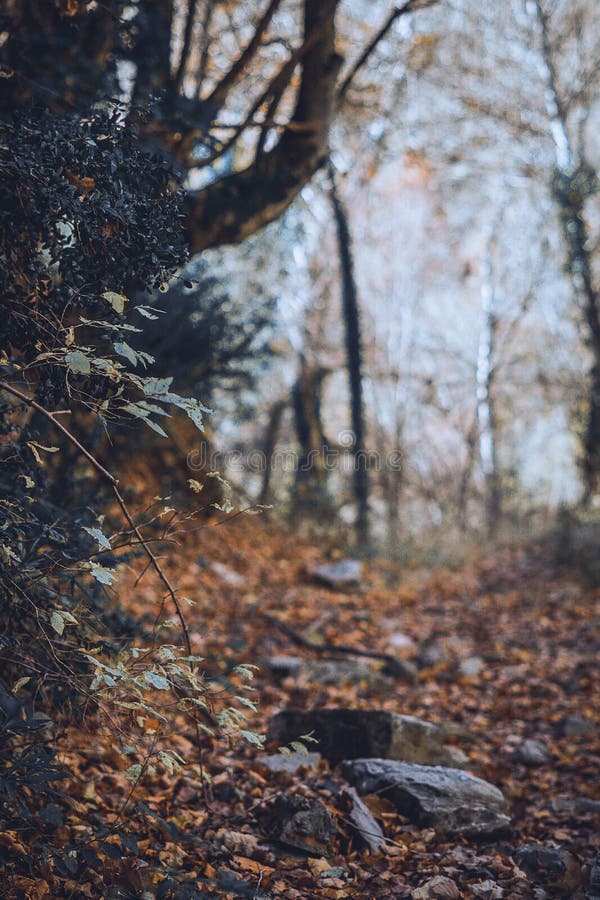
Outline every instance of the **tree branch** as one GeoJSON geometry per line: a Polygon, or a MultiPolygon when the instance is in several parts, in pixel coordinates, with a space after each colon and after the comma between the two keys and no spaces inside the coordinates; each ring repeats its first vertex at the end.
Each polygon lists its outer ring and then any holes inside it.
{"type": "Polygon", "coordinates": [[[197,7],[197,0],[189,0],[184,35],[182,50],[177,69],[174,79],[174,83],[177,90],[181,89],[190,52],[197,7]]]}
{"type": "Polygon", "coordinates": [[[427,8],[436,4],[439,0],[408,0],[400,7],[393,9],[384,23],[360,55],[343,81],[338,91],[338,102],[341,103],[359,70],[364,66],[381,41],[387,34],[396,20],[402,16],[413,12],[427,8]]]}
{"type": "Polygon", "coordinates": [[[221,179],[199,192],[188,194],[190,247],[193,254],[220,244],[239,242],[280,216],[327,158],[329,128],[334,115],[336,81],[342,61],[335,48],[335,13],[340,0],[304,0],[304,44],[315,31],[320,36],[303,58],[301,81],[291,122],[274,148],[259,155],[253,163],[244,170],[221,179]]]}
{"type": "Polygon", "coordinates": [[[192,655],[191,643],[187,624],[175,590],[162,568],[158,559],[142,534],[139,527],[135,522],[120,491],[118,479],[101,464],[53,414],[27,395],[2,379],[0,383],[0,388],[11,394],[49,420],[88,461],[97,472],[110,484],[118,504],[125,518],[147,556],[152,567],[165,587],[176,611],[180,624],[188,656],[192,655]]]}
{"type": "Polygon", "coordinates": [[[213,90],[205,102],[209,109],[218,110],[222,108],[230,92],[237,83],[254,56],[269,25],[282,0],[270,0],[269,5],[257,25],[252,38],[244,50],[225,75],[213,90]]]}

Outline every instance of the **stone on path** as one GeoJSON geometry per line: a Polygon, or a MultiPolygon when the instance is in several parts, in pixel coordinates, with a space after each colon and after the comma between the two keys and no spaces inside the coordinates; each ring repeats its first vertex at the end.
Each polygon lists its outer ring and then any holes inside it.
{"type": "Polygon", "coordinates": [[[344,590],[360,586],[362,575],[362,563],[356,560],[348,559],[343,559],[332,563],[316,566],[309,570],[309,576],[314,580],[333,590],[344,590]]]}
{"type": "Polygon", "coordinates": [[[302,768],[316,769],[322,757],[319,753],[303,753],[294,751],[287,754],[279,753],[257,757],[256,762],[270,771],[275,773],[282,772],[286,772],[293,775],[302,768]]]}
{"type": "Polygon", "coordinates": [[[529,739],[524,741],[516,750],[514,756],[517,761],[531,767],[544,765],[552,760],[552,755],[546,747],[539,741],[529,739]]]}
{"type": "Polygon", "coordinates": [[[361,843],[374,853],[379,852],[385,845],[385,837],[380,826],[366,805],[358,795],[354,788],[346,788],[341,791],[341,796],[349,801],[351,807],[347,817],[353,828],[359,836],[361,843]]]}
{"type": "Polygon", "coordinates": [[[444,833],[475,837],[491,835],[507,830],[510,823],[506,801],[498,788],[483,780],[456,769],[438,766],[424,766],[382,759],[357,759],[344,762],[342,770],[344,775],[357,789],[360,794],[376,793],[386,797],[392,801],[400,814],[405,816],[416,825],[431,827],[444,833]]]}
{"type": "Polygon", "coordinates": [[[212,561],[209,566],[210,570],[223,581],[232,587],[244,587],[247,583],[245,577],[228,566],[217,561],[212,561]]]}
{"type": "Polygon", "coordinates": [[[276,801],[273,812],[274,837],[284,844],[311,854],[312,855],[328,856],[333,854],[335,849],[334,844],[337,833],[335,821],[322,802],[295,795],[280,795],[276,801]]]}
{"type": "Polygon", "coordinates": [[[520,846],[514,854],[515,863],[526,873],[531,882],[550,888],[560,896],[569,897],[581,886],[583,877],[580,863],[571,852],[552,844],[547,845],[531,843],[520,846]]]}
{"type": "Polygon", "coordinates": [[[466,758],[456,748],[446,747],[443,742],[443,733],[436,725],[414,717],[380,710],[356,710],[341,708],[304,711],[291,708],[276,714],[269,723],[267,740],[287,744],[305,734],[312,734],[319,742],[316,749],[334,765],[343,760],[367,757],[372,757],[432,765],[446,765],[455,766],[466,758]]]}

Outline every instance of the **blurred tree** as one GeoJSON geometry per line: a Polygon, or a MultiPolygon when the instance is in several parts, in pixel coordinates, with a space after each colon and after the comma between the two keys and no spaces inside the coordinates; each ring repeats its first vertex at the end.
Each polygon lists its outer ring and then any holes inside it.
{"type": "MultiPolygon", "coordinates": [[[[223,243],[239,242],[279,216],[327,158],[329,132],[338,101],[337,80],[343,61],[336,47],[336,16],[341,0],[306,0],[291,9],[281,0],[228,3],[211,0],[177,3],[173,0],[97,3],[86,0],[9,0],[2,16],[3,40],[0,55],[5,88],[0,106],[4,110],[25,104],[48,105],[57,113],[74,109],[85,112],[93,103],[120,96],[127,116],[135,116],[140,107],[151,103],[151,113],[139,126],[149,147],[177,164],[182,181],[189,174],[186,228],[192,254],[223,243]]],[[[394,16],[430,3],[410,0],[394,16]]],[[[343,82],[345,93],[353,77],[354,65],[343,82]]]]}

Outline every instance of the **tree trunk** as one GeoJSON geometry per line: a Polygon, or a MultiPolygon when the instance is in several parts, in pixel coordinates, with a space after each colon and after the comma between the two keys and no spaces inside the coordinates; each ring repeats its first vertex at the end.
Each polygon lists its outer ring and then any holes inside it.
{"type": "Polygon", "coordinates": [[[497,437],[498,425],[495,405],[494,388],[494,358],[498,321],[496,311],[496,299],[493,281],[492,253],[493,232],[486,244],[481,263],[481,296],[482,318],[476,374],[477,406],[477,414],[479,429],[479,455],[484,478],[485,518],[488,537],[492,539],[496,537],[501,514],[501,488],[497,454],[497,437]]]}
{"type": "Polygon", "coordinates": [[[567,266],[574,292],[587,328],[587,343],[592,356],[592,364],[588,378],[586,427],[583,437],[581,467],[584,484],[583,504],[587,503],[598,489],[600,478],[600,296],[594,281],[590,249],[590,235],[585,216],[585,202],[600,189],[600,181],[596,172],[576,151],[569,133],[566,107],[560,94],[549,30],[548,16],[540,0],[533,0],[534,23],[539,33],[545,80],[545,102],[555,149],[555,173],[552,186],[552,194],[559,213],[567,266]]]}
{"type": "Polygon", "coordinates": [[[263,454],[264,466],[262,484],[258,502],[263,505],[269,503],[270,497],[271,480],[273,461],[273,457],[277,442],[283,414],[288,404],[283,399],[273,404],[270,410],[267,426],[263,442],[263,454]]]}
{"type": "Polygon", "coordinates": [[[327,492],[326,473],[324,462],[324,447],[325,443],[321,415],[321,403],[322,387],[327,371],[318,367],[309,365],[304,355],[300,355],[299,361],[300,365],[299,374],[293,389],[293,403],[296,431],[300,452],[296,467],[295,502],[298,509],[307,509],[313,513],[330,509],[327,492]]]}
{"type": "Polygon", "coordinates": [[[362,359],[363,355],[361,327],[357,288],[354,270],[354,262],[348,216],[337,187],[333,166],[330,164],[329,170],[330,182],[330,199],[335,221],[340,269],[343,316],[345,328],[346,360],[349,384],[352,431],[354,435],[354,493],[356,505],[356,532],[359,542],[366,545],[369,539],[369,491],[367,457],[365,442],[366,434],[363,389],[362,359]]]}

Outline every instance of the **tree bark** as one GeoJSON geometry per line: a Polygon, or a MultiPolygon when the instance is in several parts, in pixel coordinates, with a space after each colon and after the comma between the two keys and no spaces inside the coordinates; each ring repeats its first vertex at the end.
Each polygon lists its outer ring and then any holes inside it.
{"type": "Polygon", "coordinates": [[[496,299],[493,277],[492,255],[494,235],[492,230],[483,253],[481,263],[481,310],[482,318],[476,375],[478,434],[479,453],[484,482],[485,519],[488,538],[493,539],[497,534],[501,512],[501,489],[497,447],[498,439],[498,425],[494,392],[494,379],[495,373],[494,360],[496,349],[498,322],[496,310],[496,299]]]}
{"type": "Polygon", "coordinates": [[[346,358],[349,386],[352,430],[354,434],[354,492],[356,507],[356,531],[358,540],[367,545],[369,537],[369,489],[367,459],[365,444],[366,433],[363,388],[363,353],[359,303],[355,276],[351,236],[347,212],[338,190],[333,167],[330,163],[329,171],[330,181],[330,199],[336,227],[341,280],[341,288],[346,350],[346,358]]]}
{"type": "Polygon", "coordinates": [[[188,230],[191,252],[196,253],[219,244],[240,242],[281,215],[326,160],[330,125],[334,114],[337,77],[342,61],[335,48],[335,15],[339,0],[304,0],[304,39],[315,41],[303,58],[301,80],[294,113],[288,126],[273,149],[262,154],[247,168],[219,180],[198,192],[190,192],[188,196],[189,225],[188,230]],[[316,30],[319,39],[310,38],[316,30]]]}
{"type": "Polygon", "coordinates": [[[594,279],[590,248],[590,235],[585,216],[585,202],[600,189],[600,180],[597,173],[576,151],[568,129],[567,109],[559,90],[554,54],[550,35],[549,18],[541,0],[533,0],[534,23],[538,29],[546,84],[545,101],[555,148],[555,170],[552,188],[552,194],[559,213],[568,273],[587,328],[587,342],[593,360],[588,378],[586,423],[582,443],[581,467],[584,484],[583,503],[587,503],[598,489],[600,481],[600,293],[594,279]]]}

